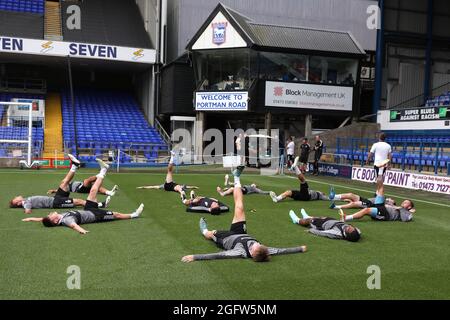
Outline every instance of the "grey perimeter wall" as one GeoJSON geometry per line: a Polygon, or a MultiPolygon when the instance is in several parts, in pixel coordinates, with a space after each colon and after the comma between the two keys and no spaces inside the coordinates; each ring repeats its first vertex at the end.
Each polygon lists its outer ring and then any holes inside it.
{"type": "MultiPolygon", "coordinates": [[[[265,23],[330,29],[346,31],[350,31],[365,50],[374,51],[376,47],[376,30],[367,30],[366,23],[368,16],[366,12],[369,5],[377,5],[377,1],[361,0],[222,0],[221,3],[247,16],[257,22],[265,23]]],[[[219,2],[218,0],[168,0],[168,62],[174,59],[185,51],[185,47],[219,2]]]]}

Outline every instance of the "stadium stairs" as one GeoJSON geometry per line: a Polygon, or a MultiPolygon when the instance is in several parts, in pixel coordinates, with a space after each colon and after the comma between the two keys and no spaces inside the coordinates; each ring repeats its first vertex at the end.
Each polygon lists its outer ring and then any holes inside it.
{"type": "Polygon", "coordinates": [[[62,125],[61,99],[59,94],[52,93],[47,96],[45,113],[44,150],[43,157],[46,158],[55,158],[55,157],[60,159],[64,158],[63,146],[62,125]]]}
{"type": "Polygon", "coordinates": [[[61,13],[60,2],[46,1],[45,4],[45,8],[44,31],[44,38],[48,40],[61,41],[63,40],[62,31],[61,17],[61,13]]]}

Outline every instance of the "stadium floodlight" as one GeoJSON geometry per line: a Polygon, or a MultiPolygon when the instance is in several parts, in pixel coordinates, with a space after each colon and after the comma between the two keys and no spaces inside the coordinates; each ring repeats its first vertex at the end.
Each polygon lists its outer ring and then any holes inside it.
{"type": "Polygon", "coordinates": [[[40,162],[38,161],[32,161],[32,147],[33,143],[32,139],[33,129],[33,116],[32,118],[33,107],[32,109],[33,104],[29,102],[0,102],[0,107],[6,106],[6,110],[1,110],[0,115],[1,121],[5,121],[9,123],[7,124],[11,126],[10,119],[4,119],[3,115],[7,113],[8,108],[15,106],[26,106],[28,109],[28,128],[27,139],[24,139],[22,135],[15,136],[11,133],[5,137],[4,134],[0,134],[0,144],[6,145],[9,144],[15,145],[19,144],[23,144],[27,146],[26,151],[27,155],[26,160],[22,160],[18,163],[22,166],[20,167],[25,167],[30,168],[34,166],[39,166],[40,162]]]}

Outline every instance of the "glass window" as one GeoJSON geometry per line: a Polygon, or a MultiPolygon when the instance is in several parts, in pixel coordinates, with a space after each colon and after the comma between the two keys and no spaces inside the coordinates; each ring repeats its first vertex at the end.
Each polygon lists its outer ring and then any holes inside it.
{"type": "MultiPolygon", "coordinates": [[[[255,53],[251,54],[249,49],[225,49],[223,50],[212,50],[196,52],[197,72],[197,86],[198,90],[211,91],[219,91],[248,90],[251,83],[251,66],[256,64],[251,62],[251,55],[256,62],[255,53]]],[[[256,75],[255,70],[252,74],[256,75]]]]}
{"type": "Polygon", "coordinates": [[[314,56],[310,58],[309,67],[309,81],[313,83],[326,83],[333,84],[354,85],[356,80],[358,61],[354,59],[337,58],[323,57],[314,56]]]}
{"type": "Polygon", "coordinates": [[[289,81],[306,81],[307,77],[307,61],[308,57],[304,55],[280,53],[266,52],[261,52],[260,69],[260,78],[268,80],[289,81]]]}

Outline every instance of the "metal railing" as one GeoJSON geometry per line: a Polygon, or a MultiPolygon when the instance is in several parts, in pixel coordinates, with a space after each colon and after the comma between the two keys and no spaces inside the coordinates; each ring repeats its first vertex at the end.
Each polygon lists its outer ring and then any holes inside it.
{"type": "Polygon", "coordinates": [[[30,93],[45,94],[47,91],[47,85],[45,80],[41,79],[36,79],[14,78],[0,78],[0,92],[15,92],[13,93],[21,92],[30,93]]]}
{"type": "MultiPolygon", "coordinates": [[[[414,108],[421,107],[425,105],[425,100],[424,93],[414,97],[394,106],[386,108],[389,109],[401,109],[414,108]]],[[[446,92],[450,91],[450,82],[447,83],[439,86],[431,90],[431,96],[434,97],[446,92]]]]}

